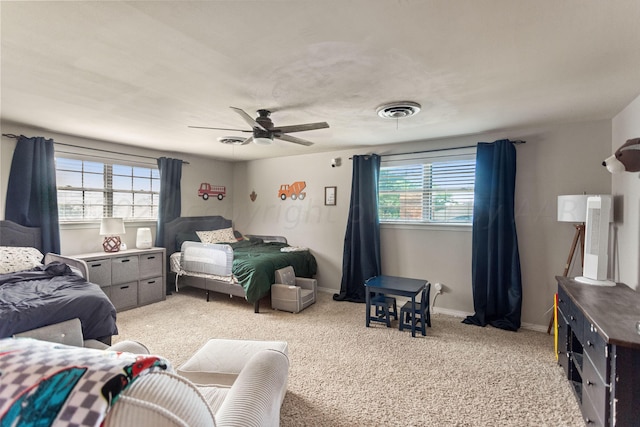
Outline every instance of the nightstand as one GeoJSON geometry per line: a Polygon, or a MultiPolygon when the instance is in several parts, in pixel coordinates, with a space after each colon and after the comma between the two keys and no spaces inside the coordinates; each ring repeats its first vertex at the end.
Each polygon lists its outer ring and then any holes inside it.
{"type": "Polygon", "coordinates": [[[73,257],[84,261],[88,264],[89,275],[88,280],[99,285],[112,302],[117,311],[121,311],[160,301],[165,299],[166,289],[165,283],[166,279],[165,248],[154,247],[149,249],[131,249],[113,253],[99,252],[73,255],[73,257]]]}

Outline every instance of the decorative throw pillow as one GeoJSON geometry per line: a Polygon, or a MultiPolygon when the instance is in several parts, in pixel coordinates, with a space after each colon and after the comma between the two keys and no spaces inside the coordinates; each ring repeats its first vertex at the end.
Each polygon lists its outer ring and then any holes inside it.
{"type": "Polygon", "coordinates": [[[201,243],[207,243],[211,244],[220,243],[227,243],[238,242],[235,236],[232,227],[229,228],[216,230],[206,231],[196,231],[196,233],[200,239],[201,243]]]}
{"type": "Polygon", "coordinates": [[[43,254],[38,249],[31,247],[18,247],[0,246],[0,274],[14,273],[15,272],[29,270],[42,265],[43,254]]]}

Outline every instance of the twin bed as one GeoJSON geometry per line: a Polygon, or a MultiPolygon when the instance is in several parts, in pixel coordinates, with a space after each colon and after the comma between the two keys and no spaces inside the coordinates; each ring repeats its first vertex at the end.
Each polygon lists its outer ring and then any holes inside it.
{"type": "MultiPolygon", "coordinates": [[[[84,261],[48,253],[42,260],[40,229],[31,227],[24,227],[10,221],[0,221],[0,258],[0,293],[0,338],[79,318],[84,339],[95,339],[107,343],[111,343],[111,336],[118,333],[114,306],[98,285],[84,279],[89,276],[84,261]],[[31,265],[22,265],[14,261],[30,251],[31,265]]],[[[181,217],[165,225],[164,241],[169,259],[167,264],[175,275],[176,290],[185,285],[205,289],[208,301],[210,291],[244,298],[254,306],[254,312],[259,313],[259,301],[268,294],[275,279],[275,270],[291,265],[299,277],[311,277],[317,273],[316,259],[307,249],[289,246],[285,238],[278,236],[239,236],[232,242],[217,244],[202,244],[196,232],[209,232],[214,235],[218,230],[232,230],[232,221],[219,216],[181,217]]]]}
{"type": "Polygon", "coordinates": [[[244,298],[250,303],[254,304],[254,312],[259,313],[259,300],[269,294],[271,286],[275,281],[275,270],[291,265],[299,277],[311,277],[316,274],[317,266],[316,259],[307,249],[289,246],[285,237],[258,235],[242,236],[235,230],[235,239],[219,237],[225,242],[203,244],[197,232],[207,232],[229,236],[229,233],[234,233],[231,220],[218,216],[202,216],[198,217],[181,217],[165,224],[164,243],[169,258],[167,264],[175,275],[176,290],[185,285],[205,290],[208,301],[210,292],[216,292],[244,298]]]}
{"type": "Polygon", "coordinates": [[[40,230],[36,228],[24,227],[10,221],[0,221],[0,338],[9,337],[16,334],[67,321],[76,318],[80,319],[84,339],[93,339],[109,343],[112,335],[118,334],[116,323],[116,310],[111,302],[98,285],[86,281],[86,266],[83,262],[52,254],[47,254],[42,265],[41,241],[40,230]]]}

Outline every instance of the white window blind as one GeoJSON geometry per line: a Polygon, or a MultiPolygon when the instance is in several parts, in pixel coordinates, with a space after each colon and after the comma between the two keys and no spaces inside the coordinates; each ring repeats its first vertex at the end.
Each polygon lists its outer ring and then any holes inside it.
{"type": "Polygon", "coordinates": [[[473,212],[475,169],[475,149],[472,154],[467,150],[459,153],[424,153],[417,155],[404,155],[403,159],[383,161],[380,172],[379,189],[379,214],[381,223],[471,224],[473,212]]]}
{"type": "Polygon", "coordinates": [[[90,220],[96,220],[105,217],[121,217],[127,220],[157,220],[160,185],[159,172],[157,168],[118,164],[71,158],[56,157],[56,172],[59,220],[63,222],[90,220]]]}

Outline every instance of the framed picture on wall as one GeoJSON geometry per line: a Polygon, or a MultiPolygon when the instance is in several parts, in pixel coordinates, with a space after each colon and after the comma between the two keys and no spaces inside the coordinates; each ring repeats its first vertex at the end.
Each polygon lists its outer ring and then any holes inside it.
{"type": "Polygon", "coordinates": [[[333,186],[329,186],[331,187],[325,187],[325,200],[324,204],[328,206],[335,206],[336,204],[336,197],[337,187],[333,186]]]}

